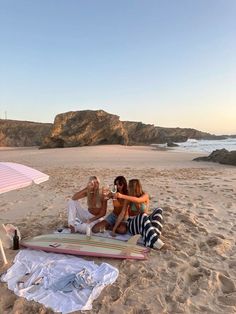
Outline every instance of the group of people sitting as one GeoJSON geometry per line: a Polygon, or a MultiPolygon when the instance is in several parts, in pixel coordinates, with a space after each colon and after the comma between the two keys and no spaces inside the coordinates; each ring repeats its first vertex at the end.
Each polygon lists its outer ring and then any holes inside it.
{"type": "Polygon", "coordinates": [[[136,179],[129,180],[128,185],[124,176],[115,177],[114,184],[117,188],[116,194],[100,188],[100,182],[97,176],[91,176],[87,185],[84,189],[74,194],[72,198],[68,203],[68,225],[72,232],[86,233],[87,226],[90,225],[93,233],[96,233],[107,230],[111,230],[111,234],[115,237],[118,234],[124,234],[128,232],[132,235],[141,234],[145,246],[152,248],[156,248],[160,249],[164,244],[160,239],[162,228],[163,217],[161,208],[155,208],[150,214],[149,209],[149,195],[143,191],[140,180],[136,179]],[[107,208],[107,203],[110,198],[113,202],[113,211],[106,216],[107,208]],[[80,204],[80,199],[87,197],[87,208],[85,208],[80,204]]]}

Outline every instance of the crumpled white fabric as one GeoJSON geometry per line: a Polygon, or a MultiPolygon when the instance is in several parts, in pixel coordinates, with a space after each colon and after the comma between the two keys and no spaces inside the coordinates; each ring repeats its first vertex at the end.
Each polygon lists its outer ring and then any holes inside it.
{"type": "Polygon", "coordinates": [[[117,278],[119,273],[118,269],[106,263],[102,263],[101,265],[97,265],[92,261],[87,261],[81,258],[62,254],[48,253],[26,249],[20,251],[16,256],[14,260],[14,264],[8,269],[6,274],[2,275],[1,280],[7,282],[9,290],[13,290],[16,295],[24,297],[28,300],[33,300],[43,304],[47,307],[51,308],[56,312],[61,312],[64,314],[79,310],[92,310],[92,303],[100,294],[103,289],[106,285],[114,283],[117,278]],[[61,291],[53,291],[49,287],[61,277],[73,273],[77,273],[83,269],[86,269],[91,275],[93,279],[96,283],[95,287],[78,290],[75,287],[71,293],[65,293],[61,291]],[[17,283],[26,273],[30,273],[29,278],[24,284],[19,284],[17,283]],[[36,286],[32,285],[35,280],[42,277],[43,277],[42,283],[36,286]]]}

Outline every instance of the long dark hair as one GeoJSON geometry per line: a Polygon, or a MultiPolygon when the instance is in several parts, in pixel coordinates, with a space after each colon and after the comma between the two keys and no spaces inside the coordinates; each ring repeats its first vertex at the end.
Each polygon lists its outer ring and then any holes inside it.
{"type": "Polygon", "coordinates": [[[114,180],[114,184],[116,184],[123,185],[122,190],[122,194],[128,195],[128,188],[127,181],[124,176],[117,176],[114,180]]]}

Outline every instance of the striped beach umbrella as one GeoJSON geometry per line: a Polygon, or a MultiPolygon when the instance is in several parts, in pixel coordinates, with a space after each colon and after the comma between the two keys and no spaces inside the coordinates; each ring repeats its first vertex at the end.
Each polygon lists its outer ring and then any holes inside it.
{"type": "MultiPolygon", "coordinates": [[[[0,162],[0,194],[28,186],[34,183],[39,184],[49,179],[49,176],[37,170],[27,166],[21,164],[9,162],[0,162]]],[[[3,258],[4,263],[7,264],[7,260],[5,254],[2,243],[1,238],[0,239],[0,248],[1,254],[3,258]]]]}
{"type": "Polygon", "coordinates": [[[0,194],[28,186],[34,183],[39,184],[49,179],[49,176],[37,170],[27,166],[21,164],[9,162],[0,162],[0,194]]]}

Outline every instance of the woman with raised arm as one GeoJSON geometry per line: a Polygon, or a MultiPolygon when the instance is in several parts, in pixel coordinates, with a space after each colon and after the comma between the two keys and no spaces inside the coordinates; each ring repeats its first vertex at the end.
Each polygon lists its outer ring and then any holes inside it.
{"type": "Polygon", "coordinates": [[[68,205],[68,224],[73,234],[75,232],[86,233],[86,229],[88,224],[92,227],[96,222],[101,217],[105,216],[107,208],[107,201],[102,194],[99,188],[99,184],[100,182],[97,176],[91,176],[88,183],[86,187],[73,195],[71,200],[69,200],[68,205]],[[87,209],[82,207],[80,203],[80,199],[87,197],[87,209]]]}
{"type": "Polygon", "coordinates": [[[139,234],[142,236],[145,246],[160,249],[164,244],[159,238],[161,234],[163,217],[162,216],[162,209],[158,208],[154,209],[150,215],[148,214],[149,208],[149,195],[143,191],[140,181],[137,179],[133,179],[129,181],[128,190],[128,195],[125,195],[118,192],[115,196],[119,199],[123,199],[129,202],[127,204],[127,209],[123,208],[123,209],[117,220],[112,232],[115,236],[117,226],[124,217],[128,217],[127,222],[127,229],[132,235],[139,234]]]}
{"type": "MultiPolygon", "coordinates": [[[[100,232],[107,229],[111,230],[114,226],[116,222],[116,221],[120,214],[122,210],[122,209],[127,207],[127,201],[126,201],[122,199],[113,198],[113,211],[107,216],[106,216],[104,220],[95,224],[91,230],[95,233],[100,232]]],[[[124,176],[117,176],[114,181],[114,185],[117,186],[117,191],[125,195],[128,195],[127,182],[124,176]]],[[[127,232],[127,228],[125,222],[121,220],[119,224],[118,226],[117,224],[116,232],[120,234],[123,234],[127,232]]]]}

